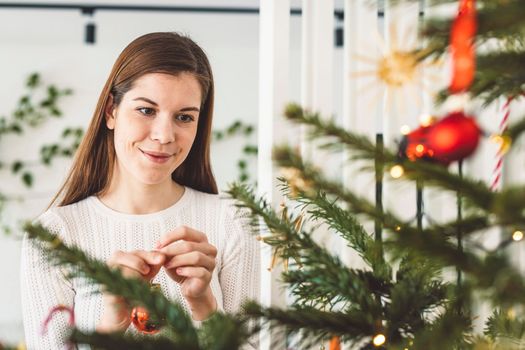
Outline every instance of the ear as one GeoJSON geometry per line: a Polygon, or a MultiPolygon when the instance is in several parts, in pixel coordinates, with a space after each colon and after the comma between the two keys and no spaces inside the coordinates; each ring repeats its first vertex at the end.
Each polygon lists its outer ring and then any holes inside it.
{"type": "Polygon", "coordinates": [[[105,112],[104,110],[105,115],[106,125],[108,129],[113,130],[115,126],[116,106],[114,106],[113,97],[110,93],[108,100],[108,101],[105,107],[105,112]]]}

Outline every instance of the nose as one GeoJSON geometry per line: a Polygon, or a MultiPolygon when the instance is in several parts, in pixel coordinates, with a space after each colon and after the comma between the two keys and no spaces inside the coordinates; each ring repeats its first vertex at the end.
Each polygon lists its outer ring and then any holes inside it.
{"type": "Polygon", "coordinates": [[[175,141],[175,126],[172,121],[170,116],[158,115],[154,120],[151,125],[150,136],[152,140],[157,141],[161,144],[167,144],[175,141]]]}

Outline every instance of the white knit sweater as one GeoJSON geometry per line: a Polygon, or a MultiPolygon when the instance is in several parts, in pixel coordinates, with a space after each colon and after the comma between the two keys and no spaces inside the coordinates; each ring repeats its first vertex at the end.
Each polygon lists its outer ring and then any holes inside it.
{"type": "MultiPolygon", "coordinates": [[[[259,299],[259,244],[246,229],[245,221],[240,218],[237,210],[230,201],[186,187],[183,195],[177,203],[159,212],[142,215],[130,215],[117,212],[105,206],[97,197],[93,196],[76,203],[62,207],[55,207],[42,214],[38,220],[44,227],[61,236],[66,244],[73,244],[84,250],[89,256],[105,261],[116,251],[151,250],[162,235],[182,225],[190,227],[205,233],[209,242],[217,248],[216,266],[210,285],[219,308],[228,312],[236,312],[246,299],[259,299]]],[[[63,349],[68,330],[68,314],[56,314],[48,326],[46,335],[42,335],[42,323],[53,307],[60,304],[74,307],[76,326],[83,331],[94,331],[103,311],[102,299],[99,286],[81,278],[69,280],[60,267],[51,266],[27,238],[23,241],[21,272],[23,317],[27,349],[63,349]]],[[[162,269],[153,281],[160,284],[163,292],[171,300],[180,302],[189,314],[190,310],[181,293],[178,284],[169,278],[162,269]]]]}

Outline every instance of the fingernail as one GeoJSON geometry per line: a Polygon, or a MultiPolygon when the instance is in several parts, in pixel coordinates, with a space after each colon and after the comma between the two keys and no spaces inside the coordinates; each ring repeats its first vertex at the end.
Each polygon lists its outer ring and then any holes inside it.
{"type": "Polygon", "coordinates": [[[161,242],[159,241],[157,241],[155,248],[158,249],[160,249],[162,246],[161,242]]]}

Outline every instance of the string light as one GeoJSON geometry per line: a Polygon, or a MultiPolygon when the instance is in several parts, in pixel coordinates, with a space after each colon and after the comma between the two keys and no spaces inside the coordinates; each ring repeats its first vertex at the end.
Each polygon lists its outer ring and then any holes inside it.
{"type": "Polygon", "coordinates": [[[432,115],[428,114],[422,114],[420,118],[420,125],[424,127],[428,127],[429,126],[435,122],[435,118],[432,115]]]}
{"type": "Polygon", "coordinates": [[[411,130],[409,126],[407,125],[403,125],[400,129],[401,134],[403,135],[407,135],[409,134],[411,130]]]}
{"type": "Polygon", "coordinates": [[[400,230],[401,232],[401,226],[396,226],[395,229],[395,231],[399,232],[400,230]]]}
{"type": "Polygon", "coordinates": [[[506,135],[500,135],[496,134],[490,136],[490,140],[497,145],[498,145],[500,154],[504,154],[507,153],[510,148],[512,142],[510,137],[506,135]]]}
{"type": "Polygon", "coordinates": [[[374,346],[378,347],[382,345],[386,342],[386,337],[382,334],[376,334],[378,335],[374,336],[373,341],[374,346]]]}
{"type": "Polygon", "coordinates": [[[400,165],[394,165],[390,170],[390,175],[394,178],[400,178],[404,173],[404,168],[400,165]]]}
{"type": "Polygon", "coordinates": [[[522,231],[516,230],[518,231],[515,231],[512,235],[512,239],[515,241],[520,241],[522,240],[524,235],[522,231]]]}

